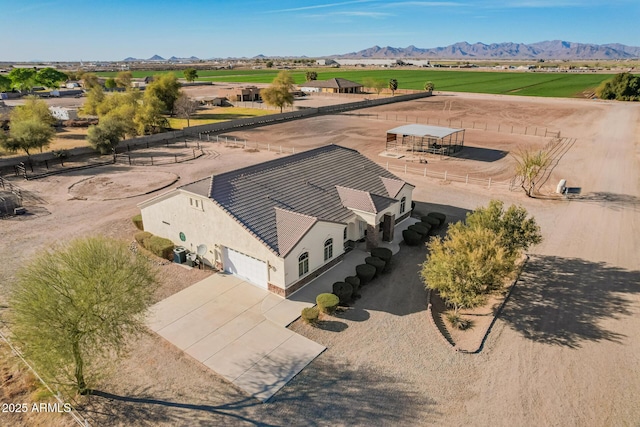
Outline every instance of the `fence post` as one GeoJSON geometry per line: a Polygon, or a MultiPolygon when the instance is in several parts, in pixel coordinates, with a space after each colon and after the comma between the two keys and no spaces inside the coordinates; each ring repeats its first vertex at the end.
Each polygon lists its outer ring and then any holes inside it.
{"type": "Polygon", "coordinates": [[[468,177],[469,177],[467,173],[466,177],[465,184],[468,184],[468,177]]]}
{"type": "Polygon", "coordinates": [[[270,143],[268,143],[267,146],[267,151],[270,152],[270,143]]]}
{"type": "MultiPolygon", "coordinates": [[[[174,155],[174,162],[177,163],[178,162],[177,159],[177,155],[174,155]]],[[[195,152],[194,154],[194,159],[195,157],[195,152]]]]}
{"type": "Polygon", "coordinates": [[[389,170],[389,163],[387,160],[386,165],[386,169],[389,170]]]}
{"type": "Polygon", "coordinates": [[[425,166],[424,171],[424,172],[423,176],[426,177],[427,175],[427,170],[425,166]]]}
{"type": "Polygon", "coordinates": [[[501,126],[499,123],[498,128],[498,132],[500,132],[500,128],[501,126]]]}
{"type": "Polygon", "coordinates": [[[444,176],[444,181],[448,180],[447,179],[447,171],[445,171],[444,176]]]}
{"type": "Polygon", "coordinates": [[[406,175],[407,171],[407,166],[405,163],[405,170],[404,172],[406,175]]]}
{"type": "Polygon", "coordinates": [[[151,165],[154,165],[153,158],[153,156],[151,156],[150,160],[151,158],[151,165]]]}
{"type": "Polygon", "coordinates": [[[489,183],[488,188],[490,189],[491,188],[491,184],[492,180],[493,179],[489,178],[489,183]]]}
{"type": "Polygon", "coordinates": [[[525,127],[525,130],[524,135],[528,135],[527,134],[528,127],[525,127]]]}

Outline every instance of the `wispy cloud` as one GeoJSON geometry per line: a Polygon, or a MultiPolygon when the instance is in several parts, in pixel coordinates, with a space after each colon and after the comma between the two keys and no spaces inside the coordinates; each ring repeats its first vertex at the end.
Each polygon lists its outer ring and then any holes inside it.
{"type": "Polygon", "coordinates": [[[307,18],[322,19],[336,17],[358,17],[367,18],[380,19],[394,15],[390,13],[382,12],[358,11],[341,11],[339,12],[331,12],[323,14],[309,14],[304,16],[307,18]]]}
{"type": "Polygon", "coordinates": [[[555,8],[578,7],[587,8],[597,6],[609,6],[615,3],[630,3],[626,0],[496,0],[492,1],[488,1],[479,6],[498,8],[555,8]]]}
{"type": "MultiPolygon", "coordinates": [[[[13,10],[13,14],[21,14],[26,12],[30,12],[36,10],[48,9],[50,5],[51,6],[57,5],[61,3],[60,1],[55,1],[51,2],[46,2],[33,4],[29,5],[25,5],[14,11],[13,10]]],[[[6,15],[9,16],[9,14],[6,15]]]]}
{"type": "Polygon", "coordinates": [[[316,5],[304,6],[293,8],[282,9],[266,11],[265,13],[273,13],[292,12],[310,10],[318,9],[331,8],[349,5],[374,2],[377,0],[354,0],[350,1],[334,3],[329,3],[316,5]]]}
{"type": "Polygon", "coordinates": [[[445,1],[441,2],[427,1],[402,1],[398,2],[393,2],[386,5],[388,7],[397,7],[401,6],[418,7],[456,7],[467,6],[466,3],[455,2],[445,1]]]}

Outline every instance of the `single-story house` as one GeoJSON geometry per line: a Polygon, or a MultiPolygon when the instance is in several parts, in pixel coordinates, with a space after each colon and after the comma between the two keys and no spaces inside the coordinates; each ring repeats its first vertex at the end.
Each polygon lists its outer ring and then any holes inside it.
{"type": "Polygon", "coordinates": [[[139,204],[145,230],[168,239],[194,252],[199,248],[204,262],[227,272],[235,274],[256,285],[286,297],[340,261],[346,252],[354,247],[357,241],[365,241],[368,248],[376,247],[380,240],[392,241],[396,224],[411,215],[413,186],[354,150],[335,145],[329,145],[202,179],[153,198],[139,204]]]}
{"type": "Polygon", "coordinates": [[[328,80],[316,81],[309,81],[299,85],[300,89],[305,92],[317,92],[340,93],[361,93],[363,88],[362,84],[342,78],[333,78],[328,80]]]}
{"type": "Polygon", "coordinates": [[[243,86],[241,87],[223,88],[218,91],[218,97],[227,98],[231,102],[243,101],[245,102],[258,101],[262,99],[260,93],[261,89],[255,86],[243,86]]]}

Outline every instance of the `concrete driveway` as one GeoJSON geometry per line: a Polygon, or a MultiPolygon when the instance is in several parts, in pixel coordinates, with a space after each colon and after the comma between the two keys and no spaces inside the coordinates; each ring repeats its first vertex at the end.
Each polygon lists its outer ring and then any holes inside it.
{"type": "Polygon", "coordinates": [[[286,300],[248,283],[235,276],[217,273],[151,307],[147,322],[151,329],[188,354],[259,400],[266,401],[323,351],[325,347],[289,330],[285,327],[298,318],[303,307],[313,306],[310,302],[286,300]]]}

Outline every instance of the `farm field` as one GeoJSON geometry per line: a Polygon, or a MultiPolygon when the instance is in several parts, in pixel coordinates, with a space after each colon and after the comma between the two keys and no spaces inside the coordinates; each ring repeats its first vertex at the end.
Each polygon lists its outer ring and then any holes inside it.
{"type": "MultiPolygon", "coordinates": [[[[340,77],[362,83],[368,78],[388,80],[394,78],[398,80],[399,89],[422,90],[426,81],[432,81],[438,91],[448,91],[495,94],[507,94],[546,97],[584,97],[584,93],[593,93],[599,84],[611,78],[614,74],[542,73],[516,72],[498,72],[443,70],[407,70],[397,69],[375,70],[318,69],[318,80],[340,77]]],[[[268,70],[202,70],[198,71],[200,81],[247,83],[270,83],[280,70],[270,69],[268,70]]],[[[306,70],[290,70],[296,84],[304,83],[306,70]]],[[[134,77],[143,77],[160,73],[149,71],[132,72],[134,77]]],[[[171,71],[179,77],[183,76],[181,71],[171,71]]],[[[116,73],[100,73],[101,76],[112,76],[116,73]]]]}

